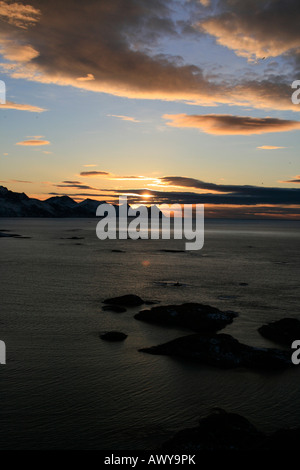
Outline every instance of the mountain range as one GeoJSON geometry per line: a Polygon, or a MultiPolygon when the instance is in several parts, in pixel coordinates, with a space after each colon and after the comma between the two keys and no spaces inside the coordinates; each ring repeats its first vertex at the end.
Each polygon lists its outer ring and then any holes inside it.
{"type": "MultiPolygon", "coordinates": [[[[30,198],[24,193],[19,193],[8,190],[6,187],[0,186],[0,217],[41,217],[64,218],[87,218],[96,217],[96,210],[99,205],[106,202],[90,199],[86,199],[80,202],[77,202],[68,196],[57,196],[51,197],[43,201],[34,198],[30,198]]],[[[117,216],[119,212],[119,206],[114,205],[117,216]]],[[[131,206],[127,205],[127,210],[131,206]]],[[[149,207],[148,210],[149,215],[149,207]]]]}

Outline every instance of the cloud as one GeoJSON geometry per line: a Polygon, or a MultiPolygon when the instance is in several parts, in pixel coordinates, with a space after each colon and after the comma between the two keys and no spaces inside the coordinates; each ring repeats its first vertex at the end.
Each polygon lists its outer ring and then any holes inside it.
{"type": "Polygon", "coordinates": [[[68,184],[82,184],[78,181],[64,181],[61,183],[68,184]]]}
{"type": "Polygon", "coordinates": [[[87,74],[87,76],[85,77],[78,77],[76,80],[80,82],[91,81],[91,80],[95,80],[95,78],[93,74],[87,74]]]}
{"type": "MultiPolygon", "coordinates": [[[[212,217],[266,219],[264,218],[294,219],[298,220],[300,213],[300,189],[288,188],[278,188],[241,185],[224,185],[205,182],[194,178],[175,176],[166,176],[161,178],[161,183],[165,185],[181,187],[192,188],[198,191],[201,190],[207,192],[202,193],[190,191],[155,191],[148,188],[132,189],[99,189],[99,193],[89,193],[85,192],[67,193],[72,197],[100,197],[114,203],[118,203],[118,197],[127,195],[127,199],[130,204],[140,204],[141,201],[150,203],[144,200],[145,193],[151,197],[151,203],[158,204],[205,204],[205,210],[206,218],[212,217]]],[[[66,193],[57,193],[53,192],[49,194],[61,196],[66,193]]],[[[300,182],[300,175],[296,177],[300,182]]]]}
{"type": "Polygon", "coordinates": [[[27,140],[16,143],[15,145],[22,146],[39,146],[50,145],[50,142],[46,140],[37,139],[33,139],[31,140],[27,140]]]}
{"type": "Polygon", "coordinates": [[[110,175],[110,173],[103,171],[89,171],[87,172],[81,172],[80,175],[85,177],[96,176],[106,176],[110,175]]]}
{"type": "Polygon", "coordinates": [[[300,129],[300,122],[296,121],[273,118],[268,117],[264,118],[256,118],[243,116],[223,115],[212,114],[206,115],[169,114],[164,114],[163,118],[170,121],[166,124],[171,127],[188,128],[196,128],[208,134],[219,135],[243,135],[260,134],[274,132],[282,132],[300,129]]]}
{"type": "Polygon", "coordinates": [[[78,188],[76,189],[99,191],[99,190],[100,189],[91,187],[92,186],[85,185],[79,182],[65,181],[63,183],[59,184],[54,184],[52,185],[58,188],[78,188]]]}
{"type": "Polygon", "coordinates": [[[38,56],[39,52],[35,50],[32,46],[28,45],[23,45],[17,44],[12,40],[8,40],[2,39],[1,43],[2,53],[3,57],[8,60],[23,63],[29,62],[38,56]]]}
{"type": "Polygon", "coordinates": [[[268,218],[273,219],[294,219],[298,220],[300,213],[300,207],[292,206],[269,205],[249,206],[222,206],[206,205],[205,210],[206,218],[213,218],[250,219],[264,219],[268,218]]]}
{"type": "Polygon", "coordinates": [[[204,182],[190,178],[178,177],[166,177],[161,179],[170,182],[180,184],[199,189],[209,189],[215,191],[215,193],[201,193],[177,191],[154,191],[147,188],[141,189],[132,189],[106,190],[107,192],[111,191],[117,194],[128,194],[131,203],[138,203],[145,192],[151,195],[156,204],[161,204],[165,203],[194,204],[198,203],[203,204],[252,206],[264,204],[276,205],[280,204],[285,205],[300,205],[300,190],[292,188],[277,188],[252,186],[226,185],[220,185],[204,182]],[[186,179],[186,184],[182,181],[186,179]],[[220,192],[217,195],[216,191],[220,192]]]}
{"type": "Polygon", "coordinates": [[[18,183],[25,183],[30,184],[34,183],[32,181],[22,180],[11,180],[11,182],[18,183]]]}
{"type": "MultiPolygon", "coordinates": [[[[90,193],[68,193],[62,192],[64,193],[53,192],[49,192],[48,195],[53,196],[60,196],[67,195],[70,197],[82,197],[80,196],[89,197],[105,197],[106,195],[107,194],[98,193],[100,194],[90,193]]],[[[108,195],[113,198],[117,197],[118,196],[114,196],[108,195]]],[[[101,191],[100,189],[99,191],[101,191]]]]}
{"type": "Polygon", "coordinates": [[[126,176],[120,175],[114,175],[110,178],[108,179],[113,180],[143,180],[147,181],[149,180],[153,180],[153,177],[137,176],[130,176],[124,175],[126,176]]]}
{"type": "Polygon", "coordinates": [[[300,54],[300,31],[299,27],[300,17],[300,5],[298,0],[245,0],[241,1],[237,0],[219,0],[217,13],[203,18],[198,22],[198,26],[201,31],[209,34],[215,37],[218,43],[235,51],[237,55],[245,57],[249,60],[257,59],[267,57],[275,57],[283,54],[292,53],[300,54]]]}
{"type": "MultiPolygon", "coordinates": [[[[215,193],[242,194],[250,196],[254,196],[259,193],[260,194],[265,194],[270,190],[274,191],[279,190],[277,191],[281,192],[281,188],[270,188],[247,185],[228,185],[212,183],[205,182],[194,178],[177,176],[167,176],[160,178],[161,183],[176,187],[185,187],[197,189],[201,190],[212,191],[215,193]]],[[[293,189],[290,191],[294,191],[293,189]]]]}
{"type": "Polygon", "coordinates": [[[300,184],[300,175],[298,175],[294,178],[296,179],[293,179],[285,181],[279,181],[282,183],[291,183],[300,184]]]}
{"type": "Polygon", "coordinates": [[[121,115],[108,114],[107,116],[111,117],[115,117],[120,119],[124,121],[128,121],[137,123],[142,122],[138,120],[133,117],[121,115]]]}
{"type": "Polygon", "coordinates": [[[25,5],[19,2],[12,3],[8,3],[0,0],[0,19],[7,22],[20,28],[25,28],[29,25],[37,22],[40,16],[40,10],[35,8],[30,5],[25,5]]]}
{"type": "Polygon", "coordinates": [[[39,107],[26,104],[20,104],[9,101],[8,101],[4,104],[0,104],[0,110],[3,109],[10,109],[22,111],[35,112],[40,113],[46,111],[46,109],[39,107]]]}
{"type": "Polygon", "coordinates": [[[272,150],[283,149],[287,147],[276,146],[264,145],[265,146],[261,146],[257,147],[257,149],[268,150],[272,150]]]}
{"type": "MultiPolygon", "coordinates": [[[[225,104],[254,107],[263,109],[270,108],[300,112],[300,107],[292,104],[290,83],[282,76],[274,76],[270,79],[263,78],[258,81],[242,78],[227,81],[220,76],[218,83],[208,78],[202,68],[193,64],[185,64],[181,57],[161,53],[157,55],[155,48],[159,39],[166,36],[180,39],[176,22],[172,20],[179,3],[174,0],[125,0],[102,0],[98,2],[91,0],[72,0],[44,2],[32,1],[33,6],[2,2],[2,17],[6,19],[0,37],[0,45],[3,55],[12,62],[1,64],[2,70],[13,78],[80,88],[96,92],[107,93],[123,97],[144,99],[181,100],[192,104],[209,105],[225,104]]],[[[273,25],[272,35],[275,42],[280,30],[273,25]]],[[[206,23],[201,23],[202,30],[212,20],[206,17],[206,23]]],[[[298,40],[298,22],[294,40],[298,40]]],[[[214,34],[207,26],[207,34],[214,34]]],[[[254,10],[247,1],[249,11],[254,10]]],[[[229,5],[240,3],[232,0],[229,5]]],[[[294,30],[295,18],[290,29],[294,30]]],[[[202,5],[209,2],[202,0],[202,5]]],[[[289,42],[292,34],[287,37],[289,42]]]]}

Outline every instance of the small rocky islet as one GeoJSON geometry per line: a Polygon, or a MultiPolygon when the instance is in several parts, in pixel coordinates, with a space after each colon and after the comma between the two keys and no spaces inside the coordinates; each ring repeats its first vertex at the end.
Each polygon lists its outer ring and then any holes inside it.
{"type": "Polygon", "coordinates": [[[295,318],[284,318],[279,320],[269,323],[258,328],[258,332],[265,338],[282,345],[290,347],[295,339],[300,339],[300,321],[295,318]]]}
{"type": "Polygon", "coordinates": [[[123,313],[127,311],[128,310],[124,307],[119,305],[104,305],[102,308],[103,311],[111,311],[115,313],[123,313]]]}
{"type": "Polygon", "coordinates": [[[269,434],[264,433],[259,430],[246,418],[236,413],[231,413],[219,408],[217,408],[204,418],[200,420],[198,426],[189,429],[185,429],[178,432],[158,450],[165,453],[169,453],[173,452],[185,454],[190,454],[201,451],[217,451],[238,450],[294,450],[298,448],[300,436],[300,428],[288,429],[281,429],[269,434]]]}
{"type": "Polygon", "coordinates": [[[153,307],[149,310],[142,310],[134,316],[135,319],[151,323],[172,327],[181,327],[190,329],[197,332],[202,332],[206,333],[211,332],[215,332],[222,329],[233,321],[238,315],[238,314],[232,311],[221,311],[214,307],[208,305],[197,303],[186,303],[179,305],[175,305],[157,306],[153,307]]]}
{"type": "Polygon", "coordinates": [[[110,332],[100,333],[99,336],[100,338],[106,341],[113,342],[123,341],[126,339],[128,335],[125,334],[125,333],[117,331],[108,331],[110,332]]]}
{"type": "Polygon", "coordinates": [[[59,239],[66,240],[82,240],[86,238],[84,237],[77,236],[74,236],[70,237],[62,237],[59,239]]]}
{"type": "MultiPolygon", "coordinates": [[[[222,311],[212,306],[196,303],[187,303],[179,305],[154,306],[149,310],[142,310],[133,317],[138,320],[169,327],[189,328],[197,333],[180,337],[166,343],[138,350],[144,353],[171,356],[203,365],[226,369],[242,367],[267,372],[279,372],[293,366],[290,351],[281,349],[256,347],[243,344],[229,334],[217,333],[236,318],[238,314],[231,311],[222,311]]],[[[217,407],[207,416],[201,419],[196,427],[182,430],[178,432],[169,440],[156,450],[164,453],[189,454],[201,451],[254,450],[295,450],[298,446],[300,435],[300,428],[288,429],[280,429],[272,433],[267,434],[259,430],[246,418],[236,413],[227,412],[217,407]]],[[[265,337],[289,346],[299,333],[300,320],[286,318],[263,326],[257,330],[265,337]]],[[[104,311],[121,306],[134,307],[147,303],[139,297],[132,294],[105,300],[104,311]]],[[[101,339],[108,341],[124,341],[128,336],[124,333],[113,331],[99,335],[101,339]]]]}
{"type": "Polygon", "coordinates": [[[11,238],[24,239],[28,239],[32,237],[24,236],[14,233],[6,233],[11,231],[7,229],[1,229],[0,234],[0,238],[11,238]]]}
{"type": "MultiPolygon", "coordinates": [[[[134,319],[167,327],[172,327],[192,330],[194,334],[180,337],[166,343],[139,349],[140,352],[156,355],[163,355],[170,356],[200,364],[226,369],[241,367],[252,369],[268,371],[280,371],[293,366],[290,351],[281,349],[260,347],[255,347],[241,343],[231,335],[218,332],[234,321],[238,314],[230,310],[223,311],[209,305],[194,302],[175,305],[159,305],[135,314],[134,319]]],[[[151,302],[147,302],[137,295],[128,294],[121,296],[107,299],[102,302],[106,305],[102,307],[104,311],[114,311],[121,314],[127,308],[133,308],[151,302]]],[[[281,325],[286,325],[286,329],[295,336],[295,325],[300,321],[292,319],[283,319],[260,328],[259,331],[267,326],[272,329],[280,330],[281,325]]]]}
{"type": "Polygon", "coordinates": [[[198,363],[225,369],[243,367],[252,369],[274,371],[286,369],[292,365],[290,352],[284,350],[253,347],[241,343],[230,335],[221,333],[222,334],[203,335],[197,334],[181,337],[161,345],[141,349],[138,351],[156,355],[164,355],[177,357],[186,360],[198,363]]]}
{"type": "Polygon", "coordinates": [[[135,307],[143,305],[145,302],[143,299],[136,295],[132,294],[128,294],[126,295],[121,296],[105,299],[103,302],[104,304],[117,305],[125,307],[135,307]]]}
{"type": "Polygon", "coordinates": [[[4,231],[2,232],[0,232],[0,238],[19,238],[20,236],[21,235],[17,234],[4,233],[4,231]]]}

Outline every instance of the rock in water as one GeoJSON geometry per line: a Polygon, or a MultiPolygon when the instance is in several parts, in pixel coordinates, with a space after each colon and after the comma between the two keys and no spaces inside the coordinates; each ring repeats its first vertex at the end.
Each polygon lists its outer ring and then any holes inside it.
{"type": "Polygon", "coordinates": [[[106,305],[102,307],[103,312],[104,311],[111,311],[117,313],[123,313],[127,311],[125,307],[120,306],[116,305],[106,305]]]}
{"type": "Polygon", "coordinates": [[[298,450],[300,434],[300,428],[290,429],[281,429],[269,435],[260,431],[244,417],[235,413],[228,413],[221,409],[219,409],[206,417],[200,420],[198,426],[188,429],[181,430],[158,450],[164,453],[183,453],[191,454],[199,451],[244,450],[298,450]]]}
{"type": "Polygon", "coordinates": [[[243,344],[228,334],[221,334],[205,335],[196,334],[182,337],[181,337],[161,345],[140,349],[141,352],[157,355],[166,355],[178,357],[186,360],[214,366],[224,369],[243,367],[254,369],[259,369],[271,371],[284,369],[292,365],[290,354],[288,351],[273,349],[253,347],[243,344]]]}
{"type": "Polygon", "coordinates": [[[116,331],[111,331],[99,335],[101,339],[108,341],[114,342],[115,341],[122,341],[126,339],[127,337],[128,336],[124,333],[116,331]]]}
{"type": "Polygon", "coordinates": [[[283,318],[283,319],[261,326],[258,330],[261,335],[266,338],[283,345],[291,347],[292,342],[296,339],[300,339],[300,320],[293,318],[283,318]]]}
{"type": "Polygon", "coordinates": [[[129,295],[125,295],[113,298],[110,298],[103,301],[103,303],[107,304],[124,306],[133,307],[142,305],[144,302],[139,296],[130,294],[129,295]]]}
{"type": "Polygon", "coordinates": [[[223,312],[216,308],[210,306],[197,303],[186,303],[181,305],[177,305],[157,306],[150,309],[152,310],[143,310],[134,316],[135,319],[157,324],[169,326],[189,328],[191,330],[204,333],[209,332],[211,333],[220,330],[232,322],[234,318],[238,316],[237,313],[230,311],[223,312]]]}
{"type": "Polygon", "coordinates": [[[246,418],[234,413],[227,413],[220,408],[206,417],[200,420],[198,426],[193,428],[181,430],[171,439],[162,446],[160,450],[166,453],[173,450],[177,453],[191,453],[204,450],[208,451],[221,450],[246,450],[257,447],[260,443],[264,435],[255,428],[246,418]]]}
{"type": "Polygon", "coordinates": [[[17,234],[9,234],[1,232],[0,233],[0,237],[7,238],[15,238],[20,237],[21,239],[21,236],[17,234]]]}
{"type": "Polygon", "coordinates": [[[81,240],[85,238],[83,237],[74,236],[72,237],[62,237],[59,239],[66,240],[81,240]]]}

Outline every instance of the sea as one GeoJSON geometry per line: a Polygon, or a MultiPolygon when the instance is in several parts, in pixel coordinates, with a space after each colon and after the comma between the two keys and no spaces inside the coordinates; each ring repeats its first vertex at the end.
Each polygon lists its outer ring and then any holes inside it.
{"type": "Polygon", "coordinates": [[[222,331],[251,346],[281,347],[262,337],[257,330],[263,324],[286,317],[300,318],[299,306],[300,288],[300,221],[248,220],[205,220],[205,245],[200,251],[185,251],[185,240],[99,240],[96,235],[97,219],[61,219],[1,218],[0,232],[20,234],[18,238],[0,238],[0,338],[6,345],[6,364],[0,365],[0,449],[52,449],[149,450],[157,448],[181,429],[194,426],[215,407],[242,414],[263,432],[300,425],[300,366],[277,373],[243,369],[224,370],[164,356],[155,356],[142,353],[139,349],[163,343],[192,332],[149,324],[133,319],[137,312],[150,306],[130,308],[123,314],[101,310],[106,298],[133,293],[148,301],[156,301],[161,305],[197,302],[237,312],[239,316],[222,331]],[[124,342],[112,343],[101,340],[99,334],[114,330],[125,332],[128,336],[124,342]]]}

